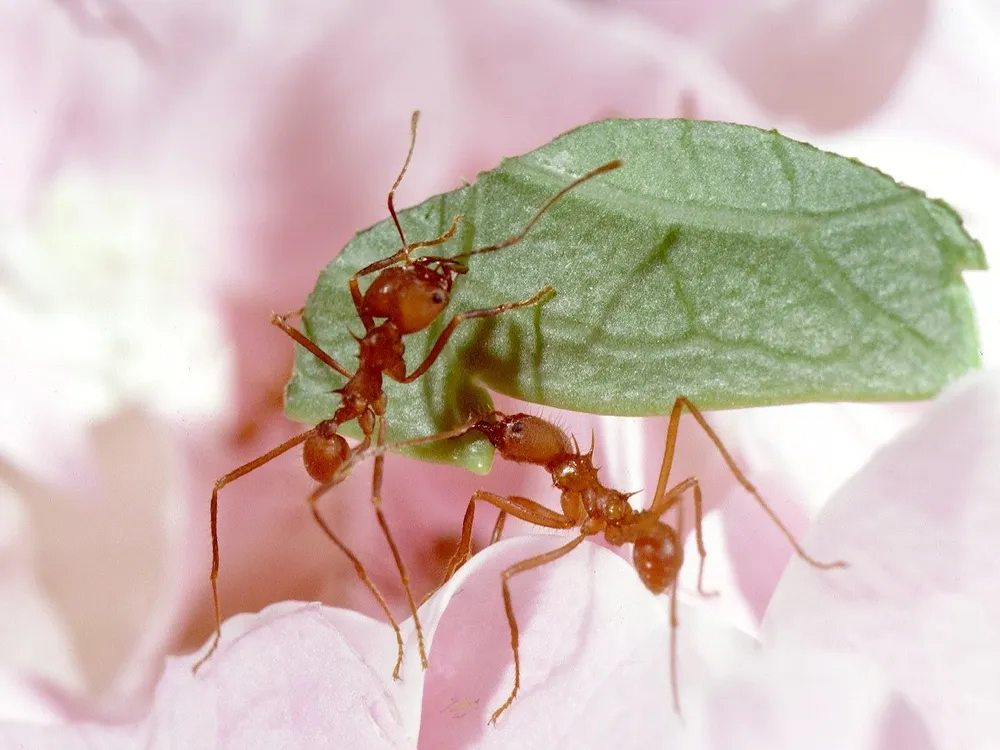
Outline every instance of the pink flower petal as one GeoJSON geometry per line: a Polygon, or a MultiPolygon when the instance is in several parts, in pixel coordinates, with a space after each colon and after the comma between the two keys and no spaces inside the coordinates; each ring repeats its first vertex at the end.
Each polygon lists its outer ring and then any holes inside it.
{"type": "Polygon", "coordinates": [[[510,583],[520,631],[522,674],[520,694],[494,727],[486,724],[491,714],[506,699],[512,685],[513,667],[509,631],[501,597],[500,570],[518,561],[560,546],[571,537],[556,535],[544,537],[520,537],[481,553],[462,570],[468,582],[452,596],[434,641],[419,744],[426,748],[518,747],[529,737],[535,746],[607,747],[612,719],[623,711],[639,715],[648,710],[649,720],[630,742],[637,746],[677,734],[678,724],[670,709],[669,658],[669,621],[664,606],[645,590],[630,567],[600,548],[587,543],[560,562],[542,570],[519,574],[510,583]]]}
{"type": "Polygon", "coordinates": [[[889,687],[877,669],[861,660],[795,649],[770,649],[743,663],[711,688],[702,713],[692,727],[691,746],[715,750],[793,749],[807,747],[816,750],[846,748],[854,750],[931,750],[935,747],[920,716],[907,701],[889,687]]]}
{"type": "Polygon", "coordinates": [[[173,581],[179,555],[176,521],[182,520],[187,507],[181,485],[183,472],[175,458],[175,446],[160,422],[138,412],[123,413],[94,428],[92,435],[103,501],[89,505],[17,472],[0,470],[0,478],[11,486],[8,499],[25,521],[16,527],[0,561],[0,576],[6,605],[17,608],[4,620],[17,631],[4,638],[0,660],[27,675],[41,675],[68,690],[80,691],[102,701],[114,713],[126,712],[135,698],[155,682],[164,645],[176,623],[179,593],[173,581]]]}
{"type": "Polygon", "coordinates": [[[679,32],[708,52],[756,99],[756,103],[775,117],[800,124],[813,131],[827,131],[852,126],[864,120],[884,104],[910,66],[928,22],[932,0],[852,0],[792,0],[777,3],[764,0],[714,0],[698,3],[667,3],[650,0],[616,0],[615,6],[631,9],[665,27],[679,32]]]}
{"type": "MultiPolygon", "coordinates": [[[[809,520],[835,490],[861,467],[878,447],[888,442],[925,409],[925,404],[885,405],[865,404],[807,404],[723,412],[713,415],[714,423],[732,446],[738,447],[750,479],[795,538],[808,529],[809,520]]],[[[733,482],[722,510],[727,546],[742,593],[758,623],[794,550],[776,525],[744,490],[733,482]]]]}
{"type": "Polygon", "coordinates": [[[793,644],[865,656],[884,670],[893,687],[912,701],[925,717],[933,735],[943,748],[985,746],[1000,736],[1000,721],[993,708],[1000,700],[1000,652],[996,648],[996,634],[1000,621],[1000,580],[996,541],[1000,528],[1000,463],[1000,379],[994,371],[968,376],[938,400],[919,423],[877,454],[871,463],[837,493],[818,518],[804,544],[818,557],[846,559],[851,567],[843,571],[815,571],[795,560],[775,595],[762,628],[764,636],[774,644],[793,644]]]}
{"type": "Polygon", "coordinates": [[[1000,30],[1000,13],[996,4],[990,0],[969,0],[959,3],[938,0],[929,6],[930,14],[926,33],[898,89],[873,124],[899,131],[943,136],[949,142],[986,151],[996,158],[1000,153],[1000,100],[994,95],[1000,83],[1000,61],[994,41],[1000,30]]]}
{"type": "Polygon", "coordinates": [[[387,649],[395,655],[395,642],[388,628],[371,622],[364,651],[359,651],[339,632],[339,622],[358,618],[353,613],[291,602],[270,607],[257,616],[228,621],[220,650],[198,675],[191,675],[191,658],[171,660],[158,688],[144,731],[150,747],[202,747],[239,748],[316,747],[334,738],[346,748],[403,748],[411,745],[383,662],[387,649]]]}

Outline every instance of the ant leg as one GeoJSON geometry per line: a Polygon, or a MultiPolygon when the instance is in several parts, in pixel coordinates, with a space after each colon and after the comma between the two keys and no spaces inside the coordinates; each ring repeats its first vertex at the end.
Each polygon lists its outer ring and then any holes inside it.
{"type": "MultiPolygon", "coordinates": [[[[351,561],[359,578],[376,600],[394,631],[397,642],[397,659],[393,672],[394,679],[399,679],[404,654],[402,633],[388,606],[387,602],[368,575],[359,559],[337,536],[318,513],[318,502],[322,495],[344,480],[348,474],[341,474],[339,470],[332,479],[316,487],[306,499],[314,519],[324,533],[351,561]]],[[[369,448],[371,441],[370,436],[366,435],[358,446],[354,448],[344,463],[352,461],[353,457],[369,448]]]]}
{"type": "MultiPolygon", "coordinates": [[[[455,570],[466,562],[472,554],[471,537],[464,555],[461,553],[462,541],[451,559],[444,579],[444,583],[454,574],[455,570]]],[[[502,509],[498,515],[494,525],[490,540],[484,548],[491,546],[499,541],[502,535],[508,513],[502,509]]],[[[463,522],[463,540],[466,535],[466,529],[468,526],[468,534],[471,535],[472,515],[474,504],[470,504],[466,518],[463,522]]]]}
{"type": "MultiPolygon", "coordinates": [[[[697,590],[700,596],[707,598],[713,598],[719,595],[718,590],[705,591],[703,582],[706,554],[703,537],[703,505],[701,487],[696,481],[693,487],[695,518],[695,534],[697,550],[699,555],[699,564],[697,580],[697,590]]],[[[681,518],[680,509],[682,505],[678,504],[678,522],[681,518]]]]}
{"type": "Polygon", "coordinates": [[[490,541],[488,546],[495,544],[500,540],[503,532],[507,515],[506,511],[500,511],[494,526],[490,541]]]}
{"type": "Polygon", "coordinates": [[[412,372],[398,382],[405,383],[413,382],[426,373],[434,362],[438,358],[459,324],[466,320],[480,318],[493,317],[509,311],[531,307],[546,300],[555,294],[551,286],[546,286],[540,292],[525,300],[518,302],[502,304],[492,308],[479,309],[456,314],[451,320],[438,337],[424,361],[412,372]]]}
{"type": "MultiPolygon", "coordinates": [[[[449,561],[441,586],[445,584],[454,574],[471,556],[471,540],[475,514],[475,499],[471,499],[463,519],[461,538],[455,552],[449,561]]],[[[435,592],[428,593],[428,597],[435,592]]]]}
{"type": "MultiPolygon", "coordinates": [[[[679,693],[679,679],[677,663],[677,631],[679,624],[679,619],[677,615],[677,591],[679,587],[679,581],[676,576],[672,586],[670,602],[670,626],[671,630],[670,639],[671,663],[670,668],[671,690],[673,698],[673,707],[678,716],[681,716],[679,693]]],[[[675,518],[678,542],[683,546],[684,534],[684,525],[683,502],[677,502],[675,506],[675,518]]],[[[699,567],[699,589],[704,560],[704,556],[701,556],[699,567]]],[[[694,488],[698,487],[696,482],[694,488]]]]}
{"type": "Polygon", "coordinates": [[[338,363],[310,339],[298,330],[287,324],[287,319],[291,317],[300,317],[304,311],[304,307],[299,310],[283,314],[272,314],[271,323],[284,332],[300,345],[311,353],[322,362],[340,374],[348,378],[354,375],[338,363]]]}
{"type": "MultiPolygon", "coordinates": [[[[459,544],[448,565],[441,587],[454,575],[454,573],[471,558],[472,535],[475,513],[475,506],[478,501],[489,503],[500,510],[500,517],[505,519],[508,514],[538,526],[555,529],[570,529],[576,525],[572,520],[563,515],[527,498],[514,496],[504,497],[478,489],[470,499],[463,522],[462,535],[459,544]]],[[[424,598],[425,602],[438,589],[434,589],[424,598]]],[[[503,526],[498,517],[497,526],[503,526]]],[[[494,535],[498,534],[495,526],[494,535]]]]}
{"type": "Polygon", "coordinates": [[[477,501],[486,502],[499,509],[500,515],[494,529],[495,536],[498,525],[502,531],[503,524],[500,519],[505,519],[508,514],[537,526],[554,529],[569,529],[577,526],[575,522],[563,514],[552,510],[530,499],[517,496],[504,497],[478,489],[471,498],[466,513],[461,540],[449,566],[449,573],[446,577],[445,581],[472,556],[472,533],[475,505],[477,501]]]}
{"type": "MultiPolygon", "coordinates": [[[[422,628],[420,622],[417,606],[412,593],[405,565],[397,546],[390,531],[387,521],[381,508],[381,490],[384,468],[384,453],[379,453],[375,458],[373,471],[372,492],[372,502],[380,528],[389,546],[399,574],[414,623],[422,667],[427,670],[428,665],[422,628]]],[[[376,440],[376,447],[384,446],[385,416],[378,416],[378,430],[376,440]]]]}
{"type": "Polygon", "coordinates": [[[358,576],[374,597],[382,610],[389,624],[393,628],[397,642],[397,659],[393,671],[393,678],[396,680],[400,679],[400,672],[404,656],[404,647],[402,635],[400,628],[393,616],[387,602],[367,573],[359,558],[342,542],[323,519],[319,513],[315,498],[311,495],[309,500],[310,509],[316,522],[331,541],[346,555],[353,565],[358,576]]]}
{"type": "Polygon", "coordinates": [[[315,432],[315,428],[306,431],[284,442],[275,448],[230,472],[217,480],[213,488],[210,504],[210,526],[212,549],[212,563],[210,579],[216,627],[214,636],[208,651],[196,661],[191,671],[195,674],[206,661],[214,654],[221,640],[221,610],[217,584],[220,562],[218,531],[218,492],[230,483],[262,466],[308,439],[315,432]]]}
{"type": "Polygon", "coordinates": [[[672,587],[670,598],[670,645],[671,659],[670,676],[673,705],[676,714],[680,717],[682,713],[681,710],[679,696],[679,680],[677,664],[678,647],[677,638],[677,632],[679,621],[677,614],[677,592],[678,586],[676,580],[672,587]]]}
{"type": "Polygon", "coordinates": [[[666,485],[675,451],[680,419],[685,408],[689,411],[714,444],[733,475],[742,486],[757,502],[786,538],[800,558],[815,568],[824,569],[841,568],[848,567],[845,561],[821,562],[809,555],[801,546],[767,503],[756,488],[737,465],[717,434],[710,426],[700,411],[686,398],[682,396],[676,399],[669,419],[664,457],[656,490],[657,497],[666,485]]]}
{"type": "Polygon", "coordinates": [[[455,235],[459,224],[463,219],[463,215],[457,215],[453,220],[448,230],[438,237],[431,240],[421,241],[409,245],[410,251],[432,247],[445,243],[455,235]]]}
{"type": "Polygon", "coordinates": [[[555,550],[527,559],[504,570],[501,575],[504,604],[510,630],[512,648],[514,660],[514,684],[511,692],[506,700],[491,716],[489,723],[495,724],[498,718],[511,704],[515,698],[519,689],[520,683],[519,633],[514,613],[509,587],[509,581],[514,575],[552,562],[564,556],[574,549],[586,539],[585,535],[581,534],[555,550]]]}

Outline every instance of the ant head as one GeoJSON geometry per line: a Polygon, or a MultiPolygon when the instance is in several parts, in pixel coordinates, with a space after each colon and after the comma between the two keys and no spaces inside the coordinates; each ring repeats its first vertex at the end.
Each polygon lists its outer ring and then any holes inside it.
{"type": "Polygon", "coordinates": [[[680,544],[676,532],[670,527],[662,523],[657,523],[655,527],[635,540],[633,550],[633,564],[643,584],[654,594],[659,594],[666,590],[671,584],[675,584],[683,559],[683,549],[680,544]]]}
{"type": "Polygon", "coordinates": [[[439,316],[449,303],[454,271],[436,263],[437,258],[423,258],[398,266],[393,266],[382,270],[365,292],[362,305],[363,312],[373,317],[389,318],[404,335],[425,329],[439,316]]]}
{"type": "Polygon", "coordinates": [[[484,434],[505,459],[513,461],[547,466],[573,453],[571,442],[565,433],[557,426],[539,417],[526,414],[505,415],[494,411],[482,418],[476,423],[475,428],[484,434]]]}

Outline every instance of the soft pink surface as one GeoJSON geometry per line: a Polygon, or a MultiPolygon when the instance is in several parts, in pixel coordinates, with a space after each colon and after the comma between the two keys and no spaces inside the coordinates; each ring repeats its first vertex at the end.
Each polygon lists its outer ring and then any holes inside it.
{"type": "Polygon", "coordinates": [[[849,569],[819,572],[796,560],[782,581],[765,618],[761,644],[687,604],[680,608],[680,683],[683,718],[670,711],[668,598],[650,596],[621,557],[587,543],[556,564],[517,576],[511,582],[521,638],[522,682],[518,698],[493,728],[485,720],[509,691],[512,663],[499,586],[500,569],[560,544],[561,535],[529,536],[505,541],[478,555],[427,603],[422,612],[432,665],[425,674],[415,662],[413,630],[405,623],[409,657],[401,682],[389,679],[395,648],[390,628],[352,612],[290,601],[227,621],[221,650],[196,678],[190,671],[191,657],[170,659],[154,695],[149,716],[131,726],[5,727],[0,746],[65,747],[303,747],[330,743],[357,748],[683,747],[692,748],[954,748],[986,746],[1000,734],[1000,719],[992,708],[1000,697],[994,642],[1000,615],[1000,568],[995,562],[1000,516],[994,505],[1000,485],[1000,375],[992,371],[967,377],[938,400],[920,421],[884,449],[839,491],[815,522],[806,544],[821,559],[845,558],[849,569]]]}

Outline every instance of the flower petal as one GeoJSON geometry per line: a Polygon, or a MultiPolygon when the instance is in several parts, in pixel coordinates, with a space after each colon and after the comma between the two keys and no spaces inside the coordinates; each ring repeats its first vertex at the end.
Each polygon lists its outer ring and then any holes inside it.
{"type": "Polygon", "coordinates": [[[1000,568],[996,540],[1000,534],[1000,461],[1000,378],[995,371],[969,375],[938,400],[919,423],[877,454],[871,463],[837,493],[817,519],[805,543],[817,557],[846,559],[851,568],[841,571],[818,571],[794,560],[773,599],[762,627],[764,637],[774,643],[793,644],[863,655],[884,669],[892,685],[922,711],[936,740],[945,748],[986,746],[1000,736],[1000,720],[994,708],[1000,701],[1000,654],[995,645],[1000,623],[1000,568]]]}
{"type": "Polygon", "coordinates": [[[395,655],[395,641],[387,627],[368,622],[368,636],[360,650],[340,631],[340,623],[361,617],[350,612],[288,601],[268,608],[256,616],[234,618],[226,623],[220,650],[198,675],[191,675],[191,658],[172,659],[156,692],[154,706],[144,729],[151,748],[188,747],[253,748],[295,747],[318,747],[336,737],[338,746],[356,748],[412,748],[397,700],[399,694],[388,686],[389,678],[383,663],[387,650],[395,655]]]}

